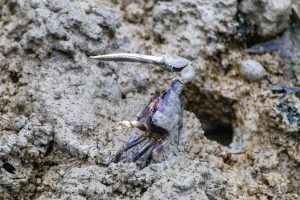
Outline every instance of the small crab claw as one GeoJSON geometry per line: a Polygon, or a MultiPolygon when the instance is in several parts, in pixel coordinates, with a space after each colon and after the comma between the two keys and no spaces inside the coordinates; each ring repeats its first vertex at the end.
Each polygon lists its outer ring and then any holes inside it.
{"type": "Polygon", "coordinates": [[[103,60],[101,61],[122,61],[131,62],[148,63],[160,66],[164,69],[168,71],[174,72],[178,72],[183,71],[184,68],[188,67],[189,69],[184,71],[187,72],[183,76],[182,78],[184,82],[188,82],[193,79],[194,75],[194,72],[190,61],[182,57],[165,55],[159,56],[145,55],[139,54],[123,53],[120,53],[116,54],[110,54],[94,56],[91,56],[91,58],[103,60]]]}

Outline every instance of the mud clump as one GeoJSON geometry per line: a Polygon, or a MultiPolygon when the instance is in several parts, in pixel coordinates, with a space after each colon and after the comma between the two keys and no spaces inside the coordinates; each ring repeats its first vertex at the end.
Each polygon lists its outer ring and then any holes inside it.
{"type": "Polygon", "coordinates": [[[279,33],[283,31],[288,27],[289,21],[290,16],[292,12],[292,0],[280,0],[262,1],[246,0],[242,0],[239,4],[240,11],[247,15],[247,19],[249,22],[257,27],[256,30],[258,35],[263,36],[274,36],[279,33]]]}
{"type": "MultiPolygon", "coordinates": [[[[269,84],[289,83],[296,80],[285,81],[280,60],[276,55],[249,55],[237,49],[231,49],[227,39],[236,27],[235,16],[238,10],[238,2],[217,0],[204,2],[191,0],[153,1],[140,2],[128,0],[100,1],[14,0],[0,3],[0,106],[0,199],[113,199],[117,198],[152,199],[175,199],[188,198],[217,199],[268,198],[299,199],[299,142],[296,138],[298,131],[299,100],[294,96],[275,97],[268,89],[269,84]],[[178,146],[174,144],[174,155],[141,170],[133,163],[112,163],[119,147],[142,132],[134,129],[114,129],[120,120],[132,120],[153,94],[167,89],[177,75],[143,64],[100,62],[89,58],[94,54],[127,52],[149,54],[167,54],[178,55],[191,60],[196,69],[196,79],[185,88],[186,104],[183,119],[183,129],[178,146]],[[257,82],[245,81],[239,74],[239,63],[246,59],[258,60],[264,67],[269,76],[257,82]]],[[[284,25],[275,17],[276,28],[269,27],[272,33],[277,33],[284,25]]],[[[270,12],[265,5],[263,12],[270,12]]]]}

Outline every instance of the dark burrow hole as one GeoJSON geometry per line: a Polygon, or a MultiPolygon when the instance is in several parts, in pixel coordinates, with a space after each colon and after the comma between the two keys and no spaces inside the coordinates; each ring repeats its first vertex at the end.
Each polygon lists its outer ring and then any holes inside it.
{"type": "Polygon", "coordinates": [[[228,145],[232,142],[233,134],[233,128],[231,124],[225,124],[219,123],[221,124],[214,124],[214,126],[213,127],[205,128],[204,131],[205,131],[204,133],[205,135],[208,139],[216,141],[221,144],[225,146],[230,146],[228,145]]]}
{"type": "Polygon", "coordinates": [[[21,78],[21,74],[16,72],[10,72],[10,77],[13,83],[18,83],[20,78],[21,78]]]}
{"type": "Polygon", "coordinates": [[[233,106],[235,102],[235,100],[223,96],[218,92],[205,89],[201,89],[196,86],[190,84],[187,88],[189,88],[189,92],[185,92],[185,96],[187,100],[185,109],[189,111],[194,113],[199,120],[204,131],[204,135],[209,139],[217,142],[222,145],[227,146],[232,142],[234,129],[233,123],[235,119],[235,114],[233,106]]]}
{"type": "MultiPolygon", "coordinates": [[[[258,27],[250,22],[249,19],[246,14],[240,11],[238,11],[235,16],[235,21],[237,25],[232,32],[232,33],[229,37],[223,36],[223,38],[227,38],[230,39],[226,42],[232,47],[228,49],[230,49],[234,48],[241,49],[249,48],[257,44],[272,40],[273,39],[277,39],[278,35],[270,36],[267,36],[269,37],[259,35],[258,32],[259,27],[258,27]]],[[[285,32],[281,32],[279,35],[281,35],[285,32]]]]}
{"type": "Polygon", "coordinates": [[[17,169],[10,164],[6,162],[6,164],[5,162],[2,166],[6,171],[10,173],[15,174],[16,170],[17,169]]]}

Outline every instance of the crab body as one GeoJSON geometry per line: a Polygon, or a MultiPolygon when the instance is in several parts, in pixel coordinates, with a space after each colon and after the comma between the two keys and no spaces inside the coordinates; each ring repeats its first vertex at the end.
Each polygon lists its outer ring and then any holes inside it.
{"type": "Polygon", "coordinates": [[[172,133],[177,126],[182,117],[184,106],[184,97],[182,93],[183,88],[183,84],[179,82],[173,82],[170,88],[166,91],[162,93],[159,97],[149,104],[146,115],[147,116],[146,123],[150,131],[154,133],[163,134],[168,134],[172,133]]]}
{"type": "Polygon", "coordinates": [[[179,140],[180,133],[182,128],[182,118],[184,107],[184,97],[182,93],[185,84],[193,79],[194,75],[194,70],[190,61],[180,57],[164,56],[154,56],[135,54],[129,54],[114,54],[102,55],[91,57],[106,61],[123,61],[132,62],[149,63],[157,65],[168,71],[175,72],[181,72],[181,76],[173,81],[169,89],[156,98],[152,98],[147,105],[137,116],[137,120],[127,121],[122,121],[121,124],[127,127],[134,128],[138,128],[145,133],[129,141],[120,148],[117,152],[114,161],[117,162],[121,161],[123,153],[141,144],[141,148],[128,158],[124,160],[128,162],[135,162],[139,160],[142,160],[141,168],[147,166],[154,157],[160,154],[167,145],[179,140]]]}

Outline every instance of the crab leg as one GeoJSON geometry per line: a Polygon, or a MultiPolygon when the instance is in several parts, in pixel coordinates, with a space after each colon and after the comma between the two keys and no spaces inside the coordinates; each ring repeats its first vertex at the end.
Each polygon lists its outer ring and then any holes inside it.
{"type": "Polygon", "coordinates": [[[300,94],[300,87],[295,86],[293,87],[282,86],[278,85],[275,85],[271,87],[271,90],[274,92],[282,93],[291,94],[300,94]]]}
{"type": "Polygon", "coordinates": [[[165,141],[164,143],[158,145],[154,148],[152,152],[154,156],[156,156],[162,152],[165,145],[165,141]]]}
{"type": "Polygon", "coordinates": [[[137,138],[132,140],[128,142],[127,143],[125,146],[124,150],[126,151],[137,145],[142,142],[145,138],[142,134],[141,136],[137,137],[137,138]]]}
{"type": "Polygon", "coordinates": [[[273,40],[271,41],[270,41],[263,43],[255,45],[247,49],[246,48],[246,52],[251,53],[269,53],[273,52],[282,50],[280,49],[282,45],[280,40],[273,40]]]}
{"type": "Polygon", "coordinates": [[[141,166],[141,168],[143,168],[149,165],[150,162],[152,158],[152,152],[154,148],[154,146],[151,146],[146,152],[144,155],[144,162],[141,166]]]}
{"type": "Polygon", "coordinates": [[[139,130],[146,131],[148,129],[146,125],[143,123],[139,121],[135,120],[131,121],[123,121],[119,123],[129,128],[138,128],[139,130]]]}
{"type": "Polygon", "coordinates": [[[293,50],[294,49],[295,49],[292,39],[291,33],[288,30],[281,38],[269,41],[263,43],[257,44],[247,49],[246,48],[246,52],[251,53],[269,53],[276,52],[280,53],[281,56],[285,58],[293,58],[295,53],[293,50]]]}
{"type": "Polygon", "coordinates": [[[141,143],[145,138],[144,136],[140,136],[134,139],[129,141],[119,149],[115,157],[114,162],[119,162],[122,154],[126,151],[137,145],[141,143]]]}
{"type": "Polygon", "coordinates": [[[136,162],[152,145],[152,144],[151,142],[147,142],[144,146],[129,159],[128,162],[136,162]]]}

